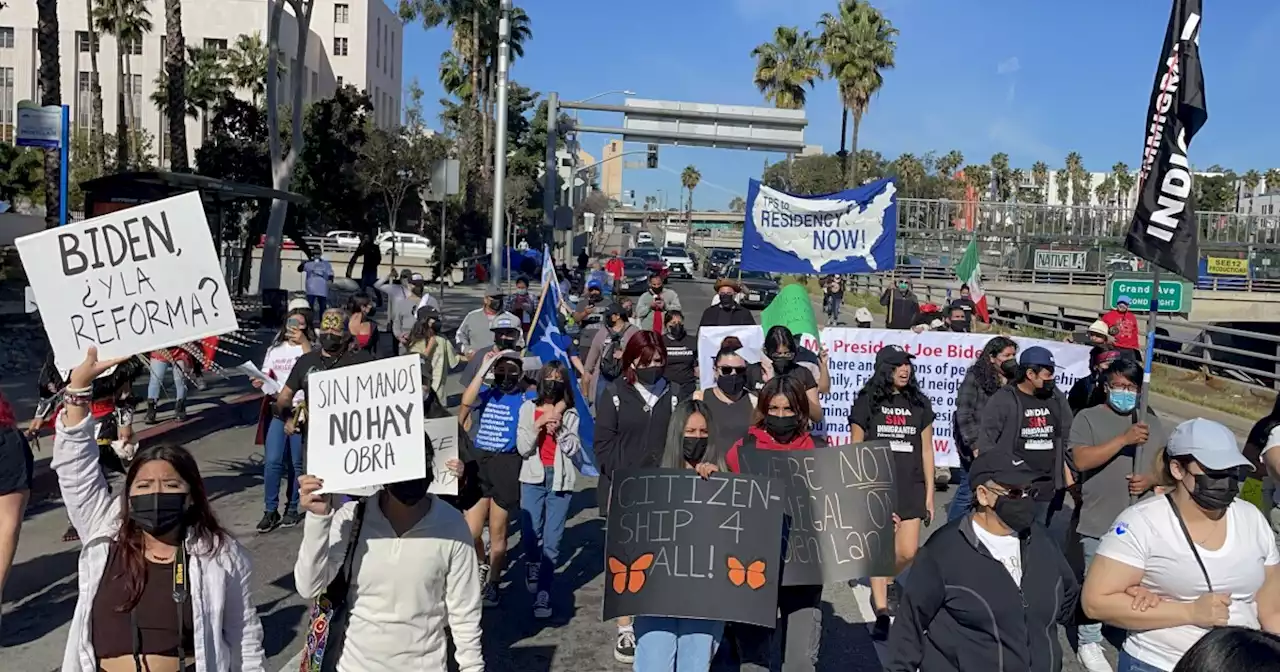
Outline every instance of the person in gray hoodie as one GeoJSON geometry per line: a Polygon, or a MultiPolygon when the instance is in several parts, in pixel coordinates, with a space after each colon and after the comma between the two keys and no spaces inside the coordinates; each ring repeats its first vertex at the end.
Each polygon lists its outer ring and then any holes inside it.
{"type": "Polygon", "coordinates": [[[424,291],[425,279],[421,274],[413,273],[408,279],[404,295],[392,298],[389,316],[389,327],[394,337],[393,344],[395,355],[407,352],[408,340],[417,319],[417,310],[424,291]]]}

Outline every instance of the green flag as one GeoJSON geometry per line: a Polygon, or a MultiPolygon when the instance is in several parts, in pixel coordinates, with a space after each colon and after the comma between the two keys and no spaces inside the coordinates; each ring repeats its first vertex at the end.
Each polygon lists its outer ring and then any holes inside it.
{"type": "Polygon", "coordinates": [[[762,329],[766,332],[775,325],[787,326],[794,334],[808,334],[819,340],[819,330],[811,299],[805,287],[799,284],[791,284],[783,287],[779,293],[760,314],[762,329]]]}

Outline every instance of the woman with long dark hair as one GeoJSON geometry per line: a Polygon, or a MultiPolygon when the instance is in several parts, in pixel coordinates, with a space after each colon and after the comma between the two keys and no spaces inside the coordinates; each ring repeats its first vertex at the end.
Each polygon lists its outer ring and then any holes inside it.
{"type": "Polygon", "coordinates": [[[812,358],[813,354],[807,351],[802,352],[798,340],[789,328],[777,324],[766,332],[763,345],[763,357],[761,361],[748,366],[746,372],[748,390],[759,395],[765,383],[777,376],[791,376],[801,383],[807,397],[810,417],[813,423],[820,423],[822,419],[822,408],[818,396],[822,386],[819,376],[825,379],[828,368],[825,350],[818,363],[800,360],[802,353],[812,358]],[[810,367],[816,367],[820,375],[816,376],[810,367]]]}
{"type": "Polygon", "coordinates": [[[563,362],[556,360],[546,363],[536,375],[536,396],[524,402],[520,409],[517,433],[517,448],[523,459],[520,475],[521,539],[525,560],[527,589],[535,595],[533,616],[542,620],[551,616],[550,588],[559,557],[559,550],[573,494],[578,469],[575,461],[581,453],[581,441],[578,434],[579,417],[569,386],[569,370],[563,362]]]}
{"type": "MultiPolygon", "coordinates": [[[[898,346],[887,345],[876,354],[874,371],[856,397],[849,416],[851,441],[887,440],[893,455],[895,491],[893,515],[896,565],[898,574],[909,566],[918,549],[921,523],[932,521],[934,497],[933,478],[934,474],[933,423],[935,416],[931,401],[919,389],[912,362],[913,356],[898,346]]],[[[887,638],[894,608],[888,599],[889,577],[871,577],[872,604],[876,617],[872,638],[883,640],[887,638]]]]}
{"type": "Polygon", "coordinates": [[[348,330],[353,340],[352,349],[375,353],[378,339],[377,326],[371,316],[374,309],[374,303],[369,297],[363,294],[355,294],[348,299],[346,310],[349,316],[348,325],[348,330]]]}
{"type": "Polygon", "coordinates": [[[15,554],[33,475],[33,455],[26,436],[18,427],[13,407],[4,395],[0,392],[0,593],[2,593],[15,554]]]}
{"type": "MultiPolygon", "coordinates": [[[[662,337],[651,331],[638,331],[626,342],[621,361],[622,373],[604,388],[596,404],[594,447],[598,459],[600,476],[596,490],[601,514],[606,517],[613,472],[625,469],[657,467],[660,463],[671,417],[679,400],[665,378],[666,350],[662,337]]],[[[634,662],[636,641],[630,617],[618,619],[618,633],[615,643],[615,659],[624,663],[634,662]]]]}
{"type": "Polygon", "coordinates": [[[1280,636],[1243,627],[1233,626],[1212,629],[1185,653],[1172,672],[1280,672],[1280,636]]]}
{"type": "Polygon", "coordinates": [[[98,461],[93,419],[89,411],[93,380],[115,362],[98,362],[96,350],[91,347],[84,361],[70,374],[63,412],[58,416],[52,463],[69,516],[85,544],[79,558],[79,596],[68,637],[62,669],[85,672],[182,671],[192,669],[221,672],[260,671],[265,666],[261,626],[250,590],[252,580],[249,555],[220,525],[211,508],[195,459],[185,448],[170,445],[150,446],[139,451],[128,466],[121,498],[112,498],[98,461]]]}
{"type": "Polygon", "coordinates": [[[957,394],[952,430],[953,442],[961,464],[961,476],[948,511],[948,523],[967,515],[972,506],[972,491],[968,476],[968,467],[976,453],[981,428],[980,413],[995,392],[1008,383],[1008,378],[1004,370],[1005,362],[1013,361],[1018,349],[1016,342],[1005,336],[997,336],[988,340],[981,353],[966,373],[957,394]]]}
{"type": "Polygon", "coordinates": [[[747,389],[746,362],[737,349],[722,347],[715,357],[716,386],[696,391],[693,398],[705,404],[710,431],[707,462],[724,468],[724,458],[730,448],[745,435],[753,420],[757,397],[747,389]]]}
{"type": "MultiPolygon", "coordinates": [[[[267,533],[278,527],[293,527],[300,523],[298,479],[303,473],[303,441],[301,433],[287,434],[284,427],[290,415],[278,411],[276,405],[268,402],[263,405],[263,412],[271,415],[264,438],[264,514],[256,529],[260,533],[267,533]],[[281,478],[286,478],[288,485],[286,505],[283,517],[279,511],[279,492],[281,478]]],[[[300,358],[311,350],[317,338],[314,330],[303,313],[296,310],[290,312],[265,354],[261,371],[282,385],[289,379],[293,368],[300,358]]],[[[264,383],[254,378],[253,387],[261,389],[264,383]]]]}
{"type": "Polygon", "coordinates": [[[440,312],[434,306],[425,306],[418,309],[417,319],[408,335],[407,342],[407,352],[419,354],[423,361],[424,382],[433,390],[438,397],[442,397],[446,378],[448,374],[460,361],[451,341],[440,334],[442,330],[440,312]]]}

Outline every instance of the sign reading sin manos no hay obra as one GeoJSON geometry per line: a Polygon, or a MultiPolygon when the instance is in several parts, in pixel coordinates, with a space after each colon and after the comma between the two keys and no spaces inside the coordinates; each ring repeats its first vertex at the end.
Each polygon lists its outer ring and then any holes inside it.
{"type": "Polygon", "coordinates": [[[59,369],[66,371],[81,363],[88,348],[96,345],[103,359],[141,353],[235,331],[238,327],[199,195],[193,192],[120,211],[17,239],[16,244],[38,305],[59,369]]]}
{"type": "Polygon", "coordinates": [[[615,472],[610,497],[606,538],[606,584],[602,616],[606,620],[629,615],[658,615],[742,622],[773,627],[776,620],[778,579],[783,546],[783,484],[777,480],[748,475],[718,474],[704,480],[691,470],[665,469],[640,469],[615,472]]]}
{"type": "Polygon", "coordinates": [[[872,576],[895,576],[893,509],[893,467],[888,442],[867,442],[802,451],[743,450],[738,453],[742,472],[772,478],[785,484],[784,508],[789,524],[782,579],[782,585],[816,585],[872,576]]]}
{"type": "Polygon", "coordinates": [[[426,477],[427,469],[421,385],[421,358],[414,354],[325,371],[313,371],[307,379],[307,470],[323,480],[325,492],[358,492],[366,488],[426,477]]]}

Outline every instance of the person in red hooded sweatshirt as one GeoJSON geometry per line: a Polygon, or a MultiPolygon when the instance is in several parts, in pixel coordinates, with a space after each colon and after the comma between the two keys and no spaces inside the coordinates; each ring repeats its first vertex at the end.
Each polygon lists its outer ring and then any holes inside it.
{"type": "MultiPolygon", "coordinates": [[[[769,665],[769,660],[780,659],[783,668],[789,672],[806,672],[816,669],[822,626],[821,598],[823,585],[810,586],[781,586],[778,593],[779,611],[777,628],[771,629],[734,623],[730,628],[742,669],[755,669],[752,665],[769,665]]],[[[776,376],[768,381],[758,395],[753,424],[748,428],[746,436],[730,447],[725,459],[726,466],[734,473],[740,473],[739,455],[753,450],[788,451],[802,451],[815,449],[808,397],[802,383],[794,376],[776,376]]]]}

